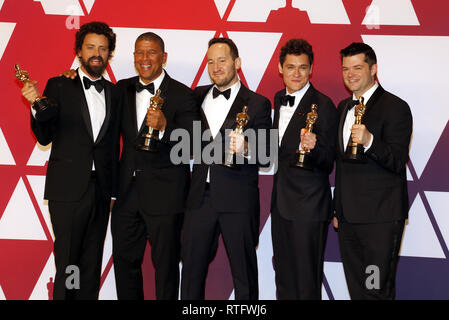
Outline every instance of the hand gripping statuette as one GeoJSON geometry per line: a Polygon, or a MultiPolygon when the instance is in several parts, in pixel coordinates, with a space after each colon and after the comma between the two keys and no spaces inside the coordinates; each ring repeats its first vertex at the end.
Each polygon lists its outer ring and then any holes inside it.
{"type": "MultiPolygon", "coordinates": [[[[248,107],[244,106],[241,112],[236,115],[236,127],[234,131],[235,133],[242,134],[246,125],[247,125],[250,119],[249,115],[247,113],[248,107]]],[[[236,162],[236,153],[232,150],[228,149],[225,153],[225,160],[223,164],[224,166],[235,169],[239,169],[239,165],[236,162]]]]}
{"type": "MultiPolygon", "coordinates": [[[[366,163],[366,157],[364,153],[364,146],[355,142],[354,143],[350,137],[345,153],[344,161],[356,163],[366,163]]],[[[362,124],[362,119],[364,115],[366,110],[366,106],[364,104],[364,98],[361,96],[359,99],[359,104],[355,106],[354,114],[355,116],[355,120],[354,124],[358,125],[362,124]]]]}
{"type": "MultiPolygon", "coordinates": [[[[159,152],[158,146],[159,142],[160,142],[159,137],[159,130],[156,130],[149,126],[145,125],[145,126],[139,138],[139,142],[136,149],[151,152],[159,152]]],[[[160,95],[161,92],[160,89],[157,89],[156,94],[150,100],[150,105],[147,112],[147,114],[149,110],[161,110],[164,100],[160,95]]]]}
{"type": "MultiPolygon", "coordinates": [[[[304,169],[312,170],[313,168],[311,156],[311,152],[308,148],[304,148],[296,150],[296,161],[293,166],[304,169]]],[[[318,118],[318,112],[317,114],[318,104],[311,104],[311,111],[307,115],[305,131],[305,133],[312,132],[313,126],[316,122],[318,118]]]]}
{"type": "MultiPolygon", "coordinates": [[[[54,117],[57,113],[57,109],[56,105],[52,104],[46,97],[38,97],[32,102],[32,107],[36,112],[35,117],[37,121],[42,122],[46,121],[54,117]]],[[[30,81],[29,73],[25,70],[21,70],[19,64],[15,64],[14,69],[15,67],[15,75],[17,79],[25,84],[30,81]]]]}

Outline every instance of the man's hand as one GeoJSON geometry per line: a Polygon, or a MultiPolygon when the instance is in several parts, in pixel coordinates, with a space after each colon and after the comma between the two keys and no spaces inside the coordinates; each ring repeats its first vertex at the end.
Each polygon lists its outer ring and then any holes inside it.
{"type": "Polygon", "coordinates": [[[165,117],[163,113],[160,109],[156,109],[156,110],[150,108],[147,113],[146,120],[146,125],[156,130],[162,131],[165,130],[165,129],[167,122],[165,117]]]}
{"type": "Polygon", "coordinates": [[[372,134],[369,132],[364,124],[359,124],[361,125],[354,124],[351,129],[351,135],[352,141],[356,143],[361,144],[365,147],[366,147],[371,143],[372,139],[372,134]]]}
{"type": "Polygon", "coordinates": [[[30,104],[33,104],[37,98],[41,97],[41,95],[36,85],[37,83],[37,81],[26,81],[21,91],[23,96],[25,97],[30,104]]]}
{"type": "Polygon", "coordinates": [[[245,138],[243,134],[235,133],[237,132],[233,131],[229,134],[230,140],[230,150],[235,153],[240,154],[242,154],[246,155],[248,146],[247,141],[245,141],[245,138]]]}
{"type": "Polygon", "coordinates": [[[301,129],[300,137],[301,141],[301,145],[303,150],[312,150],[315,148],[316,144],[316,134],[315,134],[311,132],[306,132],[305,128],[301,129]]]}
{"type": "Polygon", "coordinates": [[[75,78],[77,74],[76,70],[70,69],[72,70],[68,70],[64,71],[61,75],[60,73],[59,76],[63,76],[67,78],[74,79],[75,79],[75,78]]]}
{"type": "Polygon", "coordinates": [[[338,220],[335,216],[333,219],[333,227],[336,229],[338,229],[338,220]]]}

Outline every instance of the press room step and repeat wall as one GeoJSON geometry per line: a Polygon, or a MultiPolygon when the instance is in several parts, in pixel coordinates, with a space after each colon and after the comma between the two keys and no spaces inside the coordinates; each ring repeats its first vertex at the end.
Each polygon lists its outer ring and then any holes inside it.
{"type": "MultiPolygon", "coordinates": [[[[277,66],[280,49],[289,38],[305,38],[313,45],[315,60],[311,80],[314,86],[331,97],[335,104],[349,95],[342,82],[339,51],[352,42],[366,42],[374,48],[378,57],[378,81],[387,89],[407,101],[412,109],[414,125],[407,172],[410,206],[410,217],[406,226],[401,248],[397,279],[397,299],[449,299],[449,169],[449,145],[447,76],[449,72],[449,3],[444,0],[427,1],[423,0],[320,0],[197,0],[193,1],[173,0],[158,1],[146,0],[121,1],[111,0],[0,0],[0,299],[47,299],[51,297],[55,271],[53,247],[53,237],[47,202],[42,199],[46,168],[51,146],[40,146],[31,132],[29,106],[20,93],[21,83],[15,79],[13,66],[16,62],[36,80],[42,92],[48,78],[78,65],[74,50],[74,35],[81,24],[95,20],[108,22],[117,35],[117,46],[105,76],[113,82],[135,75],[132,52],[136,36],[147,31],[157,32],[165,41],[168,58],[166,70],[174,78],[193,88],[209,83],[205,57],[208,39],[217,36],[230,37],[237,43],[242,61],[241,80],[245,85],[272,100],[274,95],[283,85],[277,66]]],[[[272,185],[272,170],[260,172],[261,220],[258,253],[260,299],[275,299],[269,204],[272,185]]],[[[330,226],[324,265],[323,299],[349,299],[335,231],[330,226]]],[[[206,299],[233,299],[233,287],[225,249],[221,246],[210,267],[206,295],[206,299]]],[[[100,299],[115,299],[114,267],[111,255],[111,235],[107,234],[102,269],[100,299]]],[[[154,299],[154,273],[148,245],[143,266],[146,299],[154,299]]]]}

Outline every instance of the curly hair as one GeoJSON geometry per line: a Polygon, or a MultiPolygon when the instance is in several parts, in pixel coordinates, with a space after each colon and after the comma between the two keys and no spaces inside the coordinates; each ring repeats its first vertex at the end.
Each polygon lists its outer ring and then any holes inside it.
{"type": "Polygon", "coordinates": [[[79,30],[76,34],[75,39],[75,53],[78,53],[81,49],[86,35],[90,33],[94,33],[100,35],[104,35],[108,40],[109,57],[115,49],[116,39],[116,35],[110,27],[106,23],[102,22],[93,21],[82,25],[79,30]]]}
{"type": "Polygon", "coordinates": [[[311,65],[313,64],[314,54],[312,48],[312,47],[306,40],[302,39],[291,39],[281,48],[280,55],[280,61],[281,67],[285,61],[287,54],[298,55],[305,54],[307,55],[309,60],[309,64],[311,65]]]}

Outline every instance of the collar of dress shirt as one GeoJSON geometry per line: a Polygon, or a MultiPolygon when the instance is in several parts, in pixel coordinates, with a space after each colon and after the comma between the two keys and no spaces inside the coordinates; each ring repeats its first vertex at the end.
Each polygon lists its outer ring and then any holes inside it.
{"type": "MultiPolygon", "coordinates": [[[[301,100],[309,88],[310,86],[310,82],[306,82],[308,83],[302,88],[292,93],[289,93],[287,88],[285,89],[285,93],[286,95],[290,95],[295,97],[295,102],[293,108],[294,109],[298,106],[301,100]]],[[[287,107],[291,108],[288,106],[281,106],[283,107],[287,107]]]]}
{"type": "MultiPolygon", "coordinates": [[[[155,78],[152,82],[154,83],[154,88],[156,94],[156,91],[160,86],[165,76],[165,72],[163,69],[161,73],[156,79],[155,78]]],[[[139,76],[139,81],[142,85],[146,85],[146,82],[145,84],[139,76]]]]}
{"type": "MultiPolygon", "coordinates": [[[[374,84],[374,85],[363,94],[362,96],[364,99],[364,105],[366,105],[367,104],[369,99],[370,99],[372,95],[379,86],[378,82],[376,80],[374,84]]],[[[358,100],[355,95],[356,94],[353,94],[353,98],[354,100],[358,100]]]]}
{"type": "MultiPolygon", "coordinates": [[[[227,90],[227,89],[231,89],[231,92],[229,100],[226,101],[230,101],[228,102],[234,101],[235,98],[240,89],[241,85],[241,83],[239,79],[237,82],[228,88],[224,90],[223,91],[227,90]]],[[[215,84],[214,86],[212,86],[208,93],[209,96],[212,96],[212,92],[214,87],[217,87],[215,84]]],[[[222,96],[220,98],[220,96],[216,99],[221,98],[226,99],[222,96]]],[[[218,88],[216,89],[220,90],[218,88]]]]}
{"type": "MultiPolygon", "coordinates": [[[[101,79],[102,78],[101,76],[97,78],[94,79],[90,76],[84,72],[83,71],[81,67],[78,68],[78,72],[81,82],[83,83],[83,78],[83,77],[87,77],[88,78],[92,81],[96,81],[101,79]]],[[[84,88],[84,84],[83,84],[83,88],[84,88]]]]}

